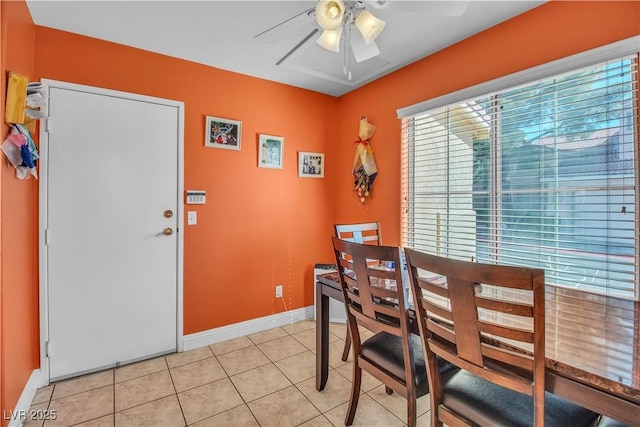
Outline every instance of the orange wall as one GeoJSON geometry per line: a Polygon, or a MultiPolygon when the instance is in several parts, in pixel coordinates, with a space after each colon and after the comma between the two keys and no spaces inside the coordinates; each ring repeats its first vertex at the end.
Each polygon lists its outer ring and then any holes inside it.
{"type": "Polygon", "coordinates": [[[328,241],[334,214],[333,196],[326,180],[297,178],[297,151],[326,152],[326,162],[333,162],[330,150],[336,129],[325,125],[336,121],[337,102],[336,98],[120,45],[50,29],[38,27],[36,31],[36,76],[178,100],[185,102],[185,189],[207,190],[207,205],[186,205],[185,209],[198,211],[198,225],[184,227],[184,334],[192,333],[285,311],[282,301],[274,299],[275,284],[283,284],[287,308],[294,309],[313,304],[313,264],[330,260],[330,246],[315,243],[328,241]],[[205,115],[242,120],[242,152],[204,148],[205,115]],[[257,133],[285,136],[284,170],[261,169],[257,167],[257,133]]]}
{"type": "MultiPolygon", "coordinates": [[[[0,365],[0,410],[13,409],[32,371],[39,366],[37,228],[37,180],[20,181],[15,176],[15,170],[3,159],[1,163],[0,180],[0,365]]],[[[0,5],[1,32],[2,106],[2,119],[0,123],[4,123],[4,105],[7,71],[15,71],[32,78],[33,74],[35,28],[25,3],[3,1],[0,5]]],[[[0,141],[4,140],[8,131],[8,126],[1,124],[0,141]]],[[[8,421],[2,419],[2,426],[8,421]]]]}
{"type": "MultiPolygon", "coordinates": [[[[185,189],[206,189],[209,202],[203,206],[185,208],[198,211],[198,226],[185,227],[184,313],[186,334],[284,311],[284,306],[273,298],[275,284],[281,283],[289,310],[312,304],[312,263],[331,261],[328,239],[333,222],[381,220],[385,244],[400,243],[400,125],[395,109],[640,33],[640,7],[638,2],[551,2],[464,41],[342,97],[335,98],[123,46],[45,28],[34,27],[23,3],[1,2],[2,70],[15,69],[35,78],[49,78],[185,101],[185,189]],[[372,141],[380,174],[374,185],[373,198],[361,206],[352,189],[353,142],[363,113],[378,129],[372,141]],[[239,152],[203,148],[204,115],[227,117],[243,121],[243,150],[239,152]],[[285,170],[257,169],[257,133],[285,136],[285,170]],[[298,150],[326,152],[327,171],[324,180],[296,178],[298,150]]],[[[0,179],[0,299],[0,388],[2,409],[12,409],[32,369],[38,367],[37,308],[37,211],[35,183],[18,181],[4,163],[0,179]]]]}
{"type": "Polygon", "coordinates": [[[352,191],[350,171],[354,148],[349,144],[339,144],[335,153],[337,182],[342,183],[335,187],[336,222],[380,219],[384,243],[389,244],[400,244],[400,155],[400,122],[397,118],[397,109],[583,51],[640,34],[640,2],[588,1],[552,1],[439,52],[340,98],[339,115],[342,119],[338,128],[340,135],[356,135],[358,119],[363,114],[378,128],[371,142],[375,153],[379,174],[373,186],[373,198],[362,207],[352,191]]]}

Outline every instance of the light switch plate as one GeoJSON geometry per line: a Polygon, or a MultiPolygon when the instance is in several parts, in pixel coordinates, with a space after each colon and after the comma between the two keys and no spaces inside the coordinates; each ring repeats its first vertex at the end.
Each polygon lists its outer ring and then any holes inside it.
{"type": "Polygon", "coordinates": [[[187,225],[196,225],[197,223],[197,211],[188,211],[188,216],[187,221],[188,219],[187,225]]]}

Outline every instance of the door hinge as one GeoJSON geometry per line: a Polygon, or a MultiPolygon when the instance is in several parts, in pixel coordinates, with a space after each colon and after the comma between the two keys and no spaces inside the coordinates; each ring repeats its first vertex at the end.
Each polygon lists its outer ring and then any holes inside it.
{"type": "Polygon", "coordinates": [[[47,117],[45,121],[45,131],[48,132],[52,129],[51,124],[51,118],[49,117],[47,117]]]}
{"type": "Polygon", "coordinates": [[[51,356],[51,345],[50,341],[46,341],[45,346],[45,354],[47,358],[51,356]]]}
{"type": "Polygon", "coordinates": [[[45,246],[48,246],[50,243],[50,233],[49,229],[45,229],[44,232],[44,242],[45,246]]]}

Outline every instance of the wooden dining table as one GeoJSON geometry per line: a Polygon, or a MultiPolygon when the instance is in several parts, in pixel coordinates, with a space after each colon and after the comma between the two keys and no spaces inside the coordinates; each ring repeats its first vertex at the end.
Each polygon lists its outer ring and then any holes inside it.
{"type": "MultiPolygon", "coordinates": [[[[547,391],[601,414],[608,416],[631,426],[640,427],[640,302],[547,285],[545,307],[545,341],[546,373],[545,386],[547,391]]],[[[329,297],[344,302],[337,271],[316,276],[316,389],[322,391],[327,383],[329,371],[329,297]]],[[[415,312],[410,309],[410,315],[415,316],[415,312]]]]}

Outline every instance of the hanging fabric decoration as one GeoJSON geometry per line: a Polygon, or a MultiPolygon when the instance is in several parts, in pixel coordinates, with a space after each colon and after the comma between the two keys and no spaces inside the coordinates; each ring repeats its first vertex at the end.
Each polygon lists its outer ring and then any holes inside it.
{"type": "Polygon", "coordinates": [[[357,193],[361,203],[365,203],[366,197],[371,197],[372,185],[377,175],[377,169],[372,148],[369,141],[375,132],[376,127],[368,123],[367,118],[363,115],[360,120],[359,129],[359,134],[356,140],[356,149],[353,166],[354,184],[354,189],[357,193]]]}

